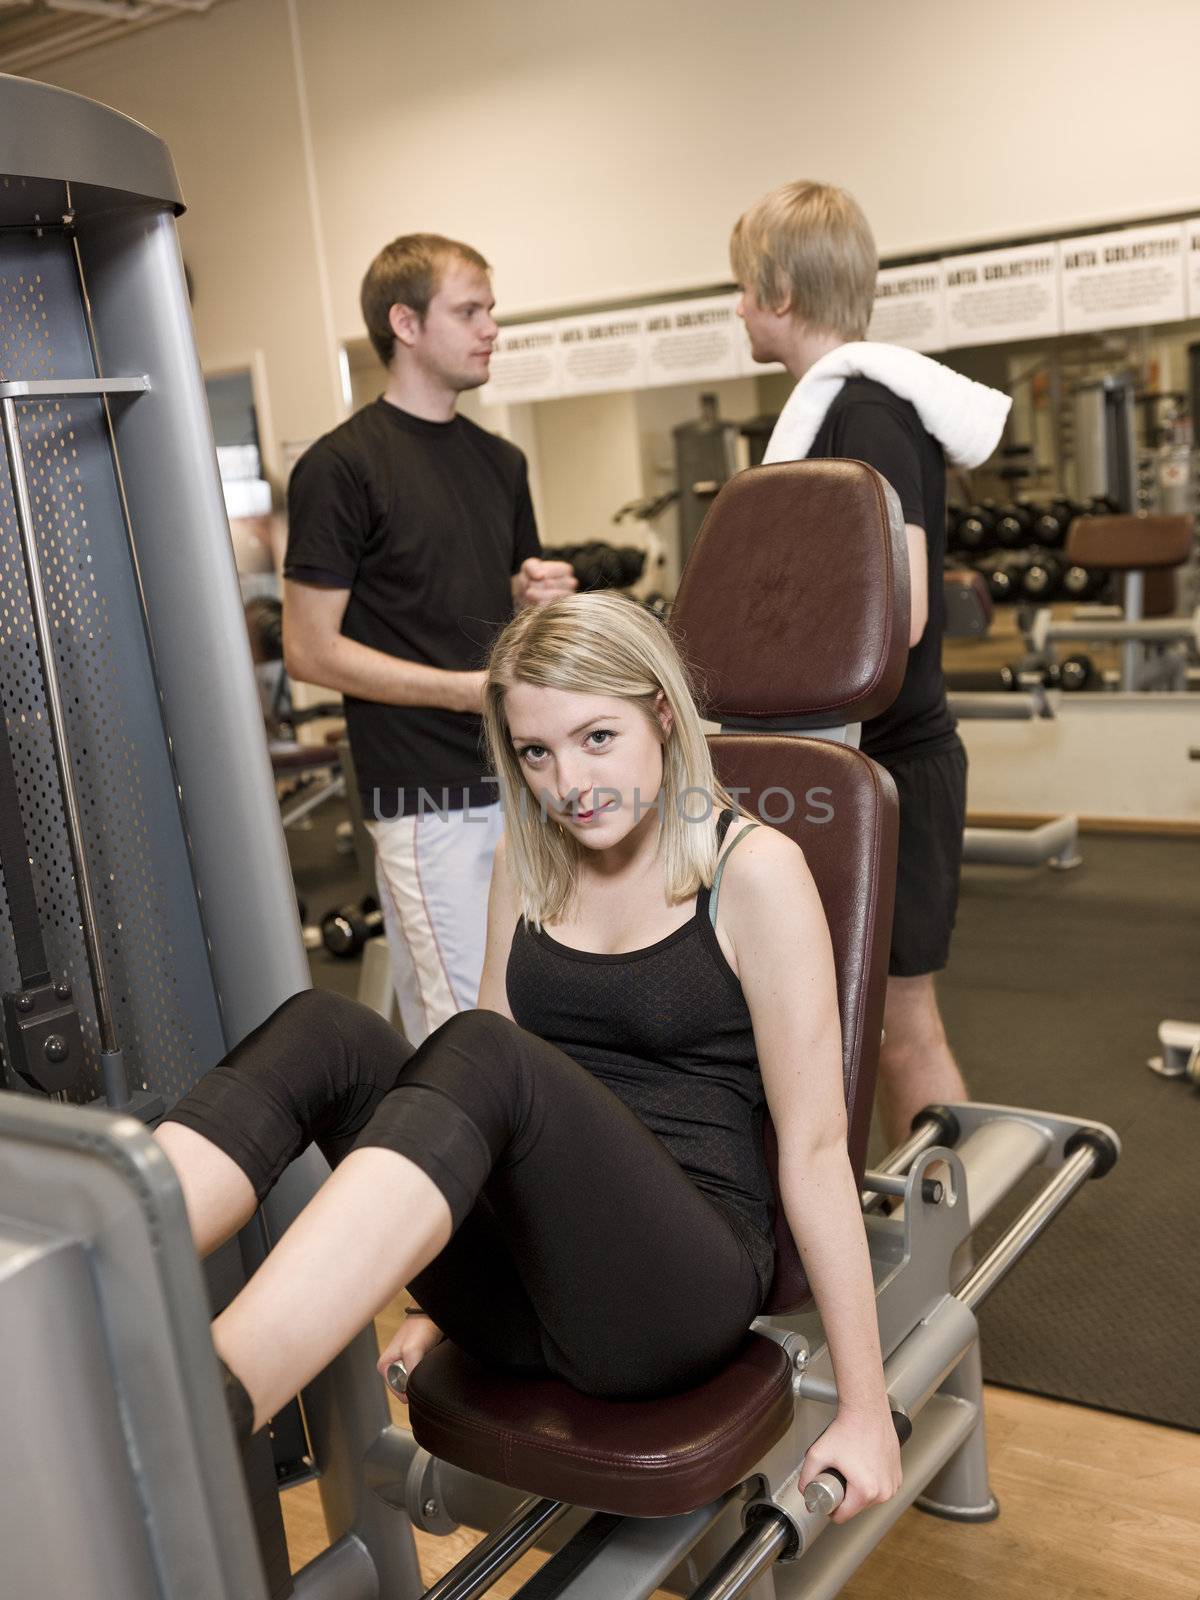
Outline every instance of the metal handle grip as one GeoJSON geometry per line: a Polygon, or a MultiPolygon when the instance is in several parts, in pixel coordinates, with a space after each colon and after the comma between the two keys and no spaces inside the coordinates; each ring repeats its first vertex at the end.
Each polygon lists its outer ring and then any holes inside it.
{"type": "MultiPolygon", "coordinates": [[[[835,1468],[829,1468],[818,1475],[806,1488],[804,1494],[805,1509],[812,1514],[832,1515],[842,1503],[845,1497],[847,1485],[844,1475],[835,1468]]],[[[892,1420],[900,1445],[904,1445],[912,1435],[912,1422],[906,1413],[894,1410],[891,1414],[892,1420]]]]}

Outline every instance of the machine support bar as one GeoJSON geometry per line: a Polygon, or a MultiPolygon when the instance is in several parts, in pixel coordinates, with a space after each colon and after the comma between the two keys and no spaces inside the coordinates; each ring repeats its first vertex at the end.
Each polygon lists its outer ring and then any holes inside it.
{"type": "MultiPolygon", "coordinates": [[[[1125,572],[1124,593],[1125,618],[1127,622],[1141,622],[1144,614],[1145,575],[1143,571],[1135,570],[1125,572]]],[[[1138,686],[1138,671],[1141,655],[1138,642],[1127,638],[1121,645],[1121,688],[1126,692],[1134,692],[1138,686]]]]}
{"type": "Polygon", "coordinates": [[[736,1600],[747,1593],[766,1570],[782,1557],[795,1541],[796,1535],[788,1519],[782,1513],[776,1512],[759,1519],[747,1529],[692,1595],[690,1600],[736,1600]]]}
{"type": "Polygon", "coordinates": [[[423,1600],[476,1600],[534,1544],[545,1531],[567,1513],[570,1507],[562,1502],[545,1499],[532,1499],[522,1503],[509,1521],[485,1539],[424,1595],[423,1600]]]}
{"type": "MultiPolygon", "coordinates": [[[[921,1121],[908,1140],[891,1153],[874,1173],[874,1177],[901,1177],[906,1174],[918,1156],[936,1144],[953,1144],[957,1137],[956,1131],[948,1131],[940,1113],[921,1121]]],[[[882,1191],[866,1189],[861,1195],[863,1213],[869,1213],[879,1209],[885,1196],[882,1191]]]]}
{"type": "Polygon", "coordinates": [[[0,381],[0,399],[37,399],[79,397],[95,397],[113,394],[137,394],[149,392],[150,382],[147,376],[134,377],[110,378],[0,381]]]}
{"type": "Polygon", "coordinates": [[[15,509],[22,546],[48,714],[69,841],[87,959],[92,982],[102,1053],[110,1057],[119,1053],[109,988],[102,957],[94,894],[88,866],[74,768],[66,734],[66,722],[55,656],[54,643],[38,558],[34,522],[19,430],[16,402],[8,396],[0,398],[0,406],[15,509]]]}
{"type": "Polygon", "coordinates": [[[954,1298],[973,1311],[1002,1280],[1027,1249],[1040,1235],[1097,1169],[1104,1170],[1103,1154],[1089,1139],[1078,1146],[1051,1180],[1001,1237],[968,1277],[954,1292],[954,1298]]]}
{"type": "MultiPolygon", "coordinates": [[[[905,1178],[875,1171],[867,1171],[863,1178],[864,1191],[882,1196],[903,1198],[908,1190],[905,1178]]],[[[921,1197],[926,1203],[936,1205],[941,1203],[944,1193],[943,1183],[933,1179],[925,1179],[922,1183],[922,1192],[921,1197]]]]}

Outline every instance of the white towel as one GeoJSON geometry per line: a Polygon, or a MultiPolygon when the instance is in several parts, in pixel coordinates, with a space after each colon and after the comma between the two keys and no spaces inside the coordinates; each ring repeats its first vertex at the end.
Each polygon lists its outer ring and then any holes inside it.
{"type": "Polygon", "coordinates": [[[969,379],[918,352],[895,345],[851,341],[822,356],[801,378],[787,401],[773,431],[764,456],[764,464],[805,458],[832,402],[848,378],[858,376],[874,380],[913,405],[924,427],[939,441],[951,461],[968,469],[978,466],[990,456],[998,444],[1011,403],[1010,396],[969,379]]]}

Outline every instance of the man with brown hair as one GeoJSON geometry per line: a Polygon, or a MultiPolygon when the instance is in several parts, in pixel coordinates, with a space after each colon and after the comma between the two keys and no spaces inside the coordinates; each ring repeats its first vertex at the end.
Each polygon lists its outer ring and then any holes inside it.
{"type": "Polygon", "coordinates": [[[416,234],[397,239],[380,251],[363,280],[361,305],[369,336],[389,375],[384,395],[315,443],[296,464],[289,485],[289,535],[285,561],[284,650],[290,676],[342,692],[356,776],[375,849],[377,878],[403,1031],[415,1045],[454,1013],[475,1006],[483,957],[491,858],[502,827],[497,791],[486,772],[479,715],[485,656],[494,634],[520,605],[545,602],[576,587],[569,565],[542,561],[524,457],[516,447],[457,414],[458,395],[486,383],[497,327],[488,264],[474,248],[436,235],[416,234]]]}
{"type": "Polygon", "coordinates": [[[861,460],[879,471],[895,490],[903,511],[911,578],[911,620],[908,669],[895,704],[862,728],[861,747],[893,775],[900,799],[900,830],[896,902],[880,1064],[880,1099],[887,1135],[894,1146],[908,1136],[913,1116],[926,1104],[966,1100],[966,1089],[943,1028],[933,978],[946,965],[957,902],[965,808],[966,758],[946,697],[941,667],[943,558],[945,549],[945,456],[974,467],[998,444],[1009,400],[910,350],[865,342],[879,261],[868,221],[852,196],[828,184],[804,181],[786,185],[766,196],[739,219],[731,238],[731,261],[742,296],[739,306],[756,360],[782,362],[797,383],[769,443],[765,461],[837,457],[861,460]]]}

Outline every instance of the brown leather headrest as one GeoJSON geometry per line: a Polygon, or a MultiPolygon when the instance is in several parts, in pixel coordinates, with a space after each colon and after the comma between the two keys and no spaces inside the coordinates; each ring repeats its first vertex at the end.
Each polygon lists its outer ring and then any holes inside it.
{"type": "Polygon", "coordinates": [[[739,474],[722,488],[702,526],[685,569],[671,616],[672,628],[698,678],[701,697],[712,719],[762,726],[829,726],[865,720],[882,712],[898,694],[907,664],[909,613],[908,565],[903,518],[895,492],[877,472],[859,461],[824,460],[757,467],[739,474]]]}
{"type": "Polygon", "coordinates": [[[1145,570],[1176,567],[1188,560],[1194,535],[1194,521],[1189,515],[1140,514],[1077,518],[1071,523],[1065,548],[1068,560],[1079,565],[1114,571],[1145,570]]]}

